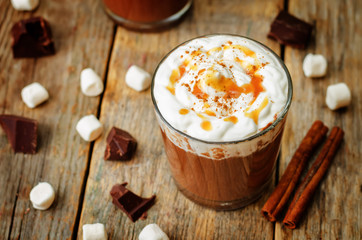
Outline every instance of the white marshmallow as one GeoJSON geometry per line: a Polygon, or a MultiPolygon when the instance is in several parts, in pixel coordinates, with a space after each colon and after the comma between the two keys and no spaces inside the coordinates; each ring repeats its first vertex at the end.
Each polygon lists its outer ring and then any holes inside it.
{"type": "Polygon", "coordinates": [[[157,224],[150,224],[143,228],[143,229],[139,235],[139,240],[169,240],[168,236],[161,230],[157,224]]]}
{"type": "Polygon", "coordinates": [[[39,4],[39,0],[11,0],[11,2],[13,6],[16,10],[21,10],[30,11],[35,9],[39,4]]]}
{"type": "Polygon", "coordinates": [[[76,129],[82,138],[86,141],[92,141],[99,137],[101,134],[103,130],[102,124],[99,121],[94,115],[88,115],[83,117],[77,122],[76,129]]]}
{"type": "Polygon", "coordinates": [[[303,70],[306,77],[322,77],[326,75],[327,67],[327,61],[323,55],[315,54],[307,54],[303,62],[303,70]]]}
{"type": "Polygon", "coordinates": [[[81,83],[81,89],[83,93],[87,96],[96,96],[100,95],[103,91],[104,88],[103,83],[101,79],[94,70],[90,68],[85,68],[87,69],[82,70],[80,77],[81,83]]]}
{"type": "Polygon", "coordinates": [[[100,223],[97,223],[93,224],[87,224],[83,225],[83,240],[107,240],[107,236],[104,225],[100,223]]]}
{"type": "Polygon", "coordinates": [[[21,94],[22,99],[25,104],[30,108],[34,108],[38,105],[45,101],[49,98],[49,95],[46,89],[40,84],[36,82],[33,83],[29,85],[28,85],[22,89],[21,94]]]}
{"type": "Polygon", "coordinates": [[[126,84],[130,87],[140,92],[150,87],[151,82],[151,75],[147,72],[141,68],[135,65],[132,65],[128,70],[126,74],[126,84]]]}
{"type": "Polygon", "coordinates": [[[335,110],[339,108],[348,106],[350,104],[351,100],[351,94],[350,90],[346,84],[344,83],[339,83],[332,85],[328,86],[326,96],[326,103],[328,107],[332,110],[335,110]]]}
{"type": "Polygon", "coordinates": [[[40,210],[45,210],[49,208],[52,204],[55,198],[55,193],[53,188],[49,183],[45,182],[41,182],[33,188],[30,193],[30,200],[32,203],[34,208],[40,210]]]}

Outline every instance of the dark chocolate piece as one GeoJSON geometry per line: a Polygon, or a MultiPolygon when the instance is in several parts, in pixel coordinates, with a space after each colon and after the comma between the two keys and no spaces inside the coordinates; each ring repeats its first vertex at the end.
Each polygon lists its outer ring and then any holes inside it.
{"type": "Polygon", "coordinates": [[[11,30],[12,38],[12,46],[13,54],[14,58],[29,58],[46,56],[55,54],[54,44],[50,27],[47,21],[40,17],[33,17],[33,18],[22,20],[14,24],[11,30]]]}
{"type": "Polygon", "coordinates": [[[140,218],[141,216],[146,217],[146,211],[154,204],[156,196],[154,195],[149,198],[144,198],[140,197],[129,190],[125,187],[127,184],[126,182],[121,184],[117,184],[113,186],[110,193],[112,197],[112,202],[119,208],[126,213],[129,218],[134,222],[140,218]]]}
{"type": "Polygon", "coordinates": [[[137,141],[127,132],[118,128],[114,127],[113,127],[109,133],[107,137],[107,144],[104,156],[105,160],[127,160],[131,159],[136,149],[137,145],[137,141]]]}
{"type": "Polygon", "coordinates": [[[18,152],[34,154],[36,153],[37,143],[37,134],[38,124],[36,120],[34,120],[18,116],[12,115],[0,115],[0,124],[4,130],[12,147],[15,152],[18,152]]]}
{"type": "Polygon", "coordinates": [[[281,11],[273,22],[271,26],[270,33],[269,31],[268,37],[277,40],[281,44],[289,45],[289,46],[302,49],[306,48],[310,38],[313,27],[312,25],[291,15],[285,11],[281,11]]]}

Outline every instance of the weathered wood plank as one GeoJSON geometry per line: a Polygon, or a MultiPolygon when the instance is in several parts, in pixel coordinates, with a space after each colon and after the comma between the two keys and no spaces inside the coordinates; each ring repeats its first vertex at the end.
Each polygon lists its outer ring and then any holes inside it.
{"type": "Polygon", "coordinates": [[[39,146],[37,155],[14,154],[2,130],[0,130],[0,196],[0,239],[65,239],[70,238],[73,230],[86,169],[90,144],[82,140],[75,131],[75,124],[82,115],[92,113],[96,114],[99,103],[99,97],[93,98],[86,97],[81,93],[79,85],[79,74],[83,67],[91,67],[104,76],[110,47],[113,36],[113,23],[107,19],[100,6],[100,1],[96,0],[88,1],[72,0],[60,1],[42,1],[38,9],[34,13],[15,12],[9,1],[0,1],[0,67],[0,113],[15,114],[39,120],[39,146]],[[13,59],[10,46],[11,42],[10,30],[14,22],[31,16],[42,16],[49,21],[52,28],[57,52],[55,56],[36,59],[13,59]],[[46,181],[51,183],[55,189],[57,194],[55,202],[48,211],[40,211],[33,209],[29,200],[29,191],[40,181],[46,181]],[[34,109],[28,109],[20,98],[21,88],[35,81],[39,82],[49,90],[50,98],[48,102],[34,109]]]}
{"type": "MultiPolygon", "coordinates": [[[[276,51],[280,51],[278,44],[266,38],[269,27],[266,23],[271,22],[283,4],[278,1],[238,1],[195,1],[193,10],[181,24],[175,28],[161,33],[145,34],[129,31],[118,27],[111,59],[106,89],[101,108],[101,115],[100,119],[105,128],[105,134],[95,143],[80,224],[100,222],[105,224],[110,239],[138,239],[138,235],[145,224],[156,223],[173,239],[273,239],[274,225],[261,217],[260,210],[266,199],[266,194],[258,202],[240,210],[228,212],[217,212],[196,205],[184,197],[176,188],[171,177],[159,129],[154,114],[149,91],[139,93],[127,87],[124,81],[124,77],[129,64],[137,64],[152,73],[163,56],[174,47],[186,40],[204,34],[219,32],[235,33],[249,36],[265,43],[276,51]],[[148,212],[148,218],[144,221],[140,220],[133,224],[126,215],[112,204],[109,192],[113,185],[125,181],[129,183],[128,187],[136,193],[146,197],[157,194],[156,204],[148,212]],[[128,131],[137,139],[139,144],[135,158],[128,162],[107,162],[103,160],[105,145],[105,138],[112,126],[116,126],[128,131]]],[[[77,235],[81,237],[82,232],[81,227],[77,235]]]]}
{"type": "Polygon", "coordinates": [[[301,1],[289,0],[289,12],[315,25],[315,38],[305,51],[298,50],[287,47],[285,54],[285,61],[291,73],[294,85],[294,97],[284,136],[280,169],[280,173],[283,173],[291,157],[307,130],[315,119],[320,119],[331,128],[336,125],[342,127],[345,132],[345,139],[325,177],[315,195],[313,201],[302,220],[299,229],[293,231],[276,224],[276,239],[361,239],[362,229],[361,209],[362,203],[361,194],[362,178],[361,180],[360,162],[362,154],[362,125],[360,121],[362,110],[361,86],[360,82],[361,70],[361,50],[362,34],[360,29],[362,1],[301,1]],[[344,82],[351,88],[353,99],[352,105],[347,108],[333,112],[328,109],[325,103],[325,96],[327,86],[339,82],[344,82]],[[304,76],[302,69],[302,60],[307,53],[316,53],[323,54],[328,60],[328,73],[326,77],[319,79],[309,79],[304,76]]]}

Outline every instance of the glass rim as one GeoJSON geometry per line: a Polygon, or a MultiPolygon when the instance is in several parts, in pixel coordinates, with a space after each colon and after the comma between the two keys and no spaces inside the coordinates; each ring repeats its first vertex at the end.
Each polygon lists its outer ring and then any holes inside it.
{"type": "Polygon", "coordinates": [[[209,144],[234,144],[242,142],[246,142],[254,139],[266,134],[268,132],[273,129],[283,120],[287,113],[290,107],[292,99],[293,93],[293,87],[291,77],[289,72],[282,59],[271,49],[265,45],[253,39],[241,35],[225,33],[216,33],[212,34],[209,34],[196,37],[183,42],[175,47],[164,56],[157,66],[154,72],[152,77],[151,88],[151,96],[155,111],[164,123],[170,128],[183,136],[192,140],[209,144]],[[263,47],[267,50],[276,58],[278,62],[282,67],[287,77],[288,87],[288,91],[287,100],[282,111],[280,111],[277,118],[267,127],[261,131],[257,132],[250,136],[243,138],[239,140],[221,141],[210,141],[197,138],[189,135],[184,132],[179,130],[174,127],[164,118],[159,109],[154,95],[155,77],[159,68],[162,64],[169,56],[173,52],[180,47],[196,39],[205,38],[215,36],[223,36],[221,35],[229,36],[238,37],[246,39],[251,41],[263,47]]]}

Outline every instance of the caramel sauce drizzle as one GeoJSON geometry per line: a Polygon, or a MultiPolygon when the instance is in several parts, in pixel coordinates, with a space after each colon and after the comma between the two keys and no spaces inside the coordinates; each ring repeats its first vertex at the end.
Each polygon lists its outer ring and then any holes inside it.
{"type": "Polygon", "coordinates": [[[208,98],[208,94],[203,92],[199,87],[198,85],[200,83],[195,84],[193,89],[192,94],[196,96],[198,99],[202,99],[206,100],[208,98]]]}
{"type": "Polygon", "coordinates": [[[207,110],[204,111],[204,112],[206,115],[215,117],[217,115],[212,111],[207,109],[207,110]]]}
{"type": "Polygon", "coordinates": [[[206,131],[211,131],[212,129],[212,125],[210,121],[206,120],[202,121],[201,125],[200,123],[201,128],[205,130],[206,131]]]}
{"type": "Polygon", "coordinates": [[[197,116],[204,120],[208,119],[207,118],[201,114],[197,113],[197,116]]]}
{"type": "Polygon", "coordinates": [[[234,116],[232,116],[224,118],[224,121],[229,122],[233,122],[231,123],[236,124],[238,122],[238,118],[234,116]]]}
{"type": "Polygon", "coordinates": [[[245,116],[250,118],[254,120],[255,124],[258,124],[258,120],[260,112],[266,107],[269,101],[267,97],[265,97],[263,101],[258,108],[250,112],[246,112],[248,111],[250,107],[247,108],[245,114],[245,116]]]}
{"type": "MultiPolygon", "coordinates": [[[[226,99],[235,98],[239,98],[241,94],[247,94],[252,93],[253,97],[245,113],[245,116],[251,118],[257,125],[260,112],[265,108],[268,103],[268,98],[266,97],[258,108],[250,112],[247,112],[258,97],[260,93],[266,91],[262,85],[263,77],[255,73],[266,64],[260,64],[260,63],[256,56],[256,53],[247,47],[239,45],[233,45],[230,41],[229,45],[224,45],[221,47],[216,47],[209,50],[206,54],[209,55],[214,52],[232,48],[240,50],[246,55],[255,59],[256,65],[247,64],[238,58],[234,58],[246,71],[251,78],[250,83],[243,84],[242,86],[238,86],[234,80],[234,79],[223,76],[217,77],[213,71],[213,69],[209,69],[207,73],[205,74],[206,69],[201,69],[195,78],[196,82],[192,91],[192,94],[205,102],[204,106],[206,109],[203,113],[209,116],[217,116],[214,112],[208,109],[210,105],[206,102],[209,96],[208,94],[202,91],[200,85],[202,80],[208,86],[219,92],[224,92],[223,98],[226,99]],[[203,79],[200,79],[202,75],[203,79]]],[[[199,50],[195,50],[190,53],[190,57],[183,62],[178,68],[173,70],[170,77],[170,82],[166,88],[175,96],[175,85],[184,75],[187,67],[195,71],[198,69],[196,64],[190,66],[190,63],[193,58],[205,53],[199,50]]],[[[207,121],[205,116],[201,114],[197,114],[203,121],[201,124],[202,129],[208,131],[212,130],[212,125],[210,121],[207,121]]],[[[224,118],[224,121],[229,121],[235,124],[238,122],[238,118],[234,116],[224,118]]],[[[189,109],[180,109],[178,113],[184,115],[189,113],[189,109]]],[[[223,66],[222,61],[217,63],[223,66]]],[[[186,51],[187,55],[190,52],[186,51]]]]}
{"type": "Polygon", "coordinates": [[[186,71],[186,67],[188,62],[186,59],[178,68],[179,69],[174,69],[171,74],[169,81],[170,79],[170,81],[167,87],[166,87],[171,93],[171,94],[175,95],[175,85],[182,77],[186,71]]]}
{"type": "Polygon", "coordinates": [[[184,108],[183,108],[179,110],[179,114],[184,115],[188,114],[189,112],[189,110],[184,108]]]}
{"type": "Polygon", "coordinates": [[[220,47],[215,47],[211,49],[207,52],[207,55],[210,55],[211,53],[220,51],[223,49],[220,47]]]}

